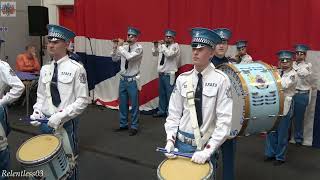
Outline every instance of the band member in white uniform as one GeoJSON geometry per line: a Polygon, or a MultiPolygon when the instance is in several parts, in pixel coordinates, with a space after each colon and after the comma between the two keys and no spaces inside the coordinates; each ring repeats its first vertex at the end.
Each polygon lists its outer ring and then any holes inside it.
{"type": "MultiPolygon", "coordinates": [[[[194,153],[191,160],[196,163],[203,164],[210,159],[213,164],[216,169],[216,153],[221,145],[226,140],[227,136],[230,132],[232,115],[232,103],[230,83],[228,76],[219,70],[218,71],[210,61],[214,54],[214,49],[217,43],[221,43],[221,37],[211,30],[203,28],[192,28],[192,60],[194,65],[194,69],[180,75],[177,79],[176,84],[170,99],[168,112],[169,114],[166,120],[165,129],[167,136],[167,142],[165,148],[168,152],[172,152],[176,147],[180,152],[189,153],[194,153]]],[[[176,156],[171,153],[166,153],[167,158],[173,158],[176,156]]]]}
{"type": "MultiPolygon", "coordinates": [[[[19,98],[23,92],[25,87],[24,86],[20,79],[16,76],[15,72],[13,71],[8,63],[3,61],[0,58],[0,170],[1,174],[0,179],[8,179],[8,177],[2,177],[3,172],[5,171],[9,172],[10,160],[10,154],[7,139],[8,134],[9,136],[10,130],[10,129],[7,117],[6,106],[19,98]],[[10,87],[10,90],[6,93],[5,94],[7,87],[10,87]]],[[[0,51],[1,49],[1,44],[5,42],[0,37],[0,51]]]]}
{"type": "Polygon", "coordinates": [[[180,50],[179,45],[175,41],[176,32],[172,30],[168,29],[165,32],[165,41],[161,40],[160,42],[154,42],[154,48],[152,48],[152,52],[154,56],[158,56],[158,62],[159,84],[159,109],[157,113],[153,114],[153,117],[166,117],[168,110],[168,106],[171,94],[174,87],[175,79],[175,74],[178,70],[177,65],[178,59],[180,55],[180,50]]]}
{"type": "Polygon", "coordinates": [[[291,125],[291,119],[293,112],[293,106],[292,99],[295,94],[295,91],[297,83],[297,75],[296,71],[292,67],[293,61],[293,57],[294,53],[286,50],[282,50],[277,53],[280,63],[280,68],[281,82],[284,94],[285,99],[284,104],[284,116],[281,120],[276,130],[268,133],[266,140],[265,151],[265,161],[271,161],[275,160],[273,165],[280,165],[284,163],[286,159],[286,155],[288,144],[289,129],[291,125]]]}
{"type": "Polygon", "coordinates": [[[41,133],[54,133],[57,135],[61,135],[66,153],[71,155],[70,161],[72,164],[72,176],[67,179],[78,179],[77,157],[79,153],[78,146],[78,130],[79,120],[78,116],[83,112],[89,103],[88,94],[88,86],[86,72],[82,65],[69,58],[67,51],[70,40],[75,37],[75,33],[65,27],[48,24],[48,42],[47,49],[48,53],[52,59],[51,63],[42,67],[40,73],[37,94],[37,99],[36,103],[33,107],[34,111],[30,117],[32,126],[40,126],[41,133]],[[37,119],[42,119],[47,117],[49,121],[47,124],[38,122],[37,119]]]}
{"type": "Polygon", "coordinates": [[[296,60],[293,64],[293,69],[297,72],[298,76],[297,80],[296,93],[294,97],[293,96],[294,102],[294,139],[296,143],[297,146],[301,146],[303,142],[303,128],[304,118],[305,112],[310,100],[309,98],[311,91],[311,85],[310,80],[312,72],[312,64],[310,63],[305,63],[307,52],[309,49],[309,47],[305,45],[301,44],[297,44],[295,47],[296,56],[296,60]]]}

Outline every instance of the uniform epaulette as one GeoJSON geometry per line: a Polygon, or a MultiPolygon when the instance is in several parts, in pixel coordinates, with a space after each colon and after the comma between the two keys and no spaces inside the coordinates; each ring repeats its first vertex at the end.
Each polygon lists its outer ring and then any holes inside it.
{"type": "Polygon", "coordinates": [[[190,75],[194,70],[193,68],[192,70],[181,73],[179,76],[190,75]]]}
{"type": "Polygon", "coordinates": [[[72,61],[70,62],[76,65],[80,68],[83,67],[81,64],[74,60],[70,59],[72,61]]]}

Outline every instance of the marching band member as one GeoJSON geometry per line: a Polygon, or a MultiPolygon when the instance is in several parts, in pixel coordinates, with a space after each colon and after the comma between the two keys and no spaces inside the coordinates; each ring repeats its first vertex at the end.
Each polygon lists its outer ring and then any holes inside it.
{"type": "Polygon", "coordinates": [[[152,116],[155,117],[166,117],[168,112],[168,105],[172,91],[174,87],[175,78],[175,74],[178,70],[177,65],[178,59],[180,55],[180,50],[179,45],[175,41],[176,32],[172,30],[168,29],[165,32],[165,41],[155,42],[154,44],[154,48],[152,48],[153,55],[159,57],[158,60],[159,85],[159,111],[152,116]]]}
{"type": "Polygon", "coordinates": [[[252,58],[247,52],[247,41],[245,40],[240,40],[236,42],[236,45],[238,53],[235,57],[235,58],[239,65],[240,64],[244,64],[251,63],[253,62],[252,58]]]}
{"type": "MultiPolygon", "coordinates": [[[[213,58],[215,45],[221,43],[221,39],[216,33],[211,30],[203,28],[192,28],[192,58],[194,66],[193,70],[183,73],[177,78],[175,87],[172,93],[169,104],[168,115],[165,125],[165,129],[167,136],[167,142],[165,148],[167,152],[172,152],[176,147],[180,152],[187,153],[194,153],[191,160],[196,163],[202,164],[211,159],[214,168],[216,168],[216,153],[220,146],[226,139],[231,130],[232,108],[231,87],[229,79],[226,74],[217,69],[210,63],[210,59],[213,58]]],[[[173,158],[176,156],[171,153],[166,153],[167,158],[173,158]]]]}
{"type": "Polygon", "coordinates": [[[276,160],[273,165],[280,165],[284,163],[286,158],[286,153],[288,145],[288,140],[289,130],[291,123],[291,119],[293,112],[293,107],[292,98],[295,94],[295,90],[297,83],[297,79],[298,79],[296,71],[292,68],[293,60],[293,52],[284,50],[277,52],[278,57],[280,61],[281,77],[281,82],[284,94],[285,99],[284,104],[284,116],[277,127],[276,131],[270,132],[267,136],[266,140],[265,153],[265,161],[269,161],[276,160]]]}
{"type": "Polygon", "coordinates": [[[127,34],[127,44],[121,39],[118,40],[117,45],[114,46],[114,49],[111,54],[113,61],[121,61],[120,79],[119,90],[119,96],[120,102],[119,106],[120,118],[120,127],[114,131],[118,132],[128,130],[128,114],[129,108],[128,106],[129,98],[132,106],[131,113],[131,123],[129,132],[129,136],[133,136],[137,134],[139,125],[138,114],[139,116],[139,108],[138,95],[141,88],[139,81],[140,78],[139,71],[143,53],[143,50],[141,45],[137,43],[139,33],[141,32],[137,29],[129,26],[127,34]]]}
{"type": "MultiPolygon", "coordinates": [[[[221,147],[222,154],[223,170],[223,179],[226,180],[234,180],[235,178],[235,164],[236,138],[232,138],[234,139],[229,139],[225,141],[223,145],[221,147]]],[[[225,28],[220,28],[212,30],[215,32],[221,37],[222,41],[222,42],[216,45],[214,53],[215,55],[212,60],[211,60],[215,67],[218,67],[220,64],[229,63],[229,59],[225,56],[228,49],[228,42],[232,35],[231,31],[229,29],[225,28]]]]}
{"type": "Polygon", "coordinates": [[[297,72],[298,76],[297,80],[298,82],[296,88],[296,93],[294,97],[293,96],[294,102],[294,139],[296,143],[296,145],[301,146],[303,142],[303,125],[305,112],[310,100],[309,97],[311,92],[311,88],[310,79],[312,71],[311,72],[312,65],[311,63],[307,63],[305,62],[306,58],[306,54],[309,49],[309,47],[305,45],[301,44],[296,44],[295,47],[296,56],[296,60],[293,64],[293,69],[297,72]]]}
{"type": "MultiPolygon", "coordinates": [[[[9,122],[8,124],[6,109],[6,105],[16,100],[20,97],[24,90],[24,86],[20,79],[17,77],[15,73],[11,68],[9,64],[5,62],[0,59],[0,172],[9,171],[10,158],[10,154],[7,139],[8,134],[9,135],[10,131],[9,122]],[[11,88],[9,92],[5,93],[7,86],[10,86],[11,88]]],[[[1,39],[0,39],[0,50],[1,48],[1,44],[5,41],[1,39]]],[[[1,174],[0,179],[6,179],[9,177],[2,177],[2,175],[1,174]]]]}
{"type": "Polygon", "coordinates": [[[214,52],[214,55],[211,61],[215,67],[217,67],[221,64],[225,63],[229,63],[229,59],[225,56],[228,49],[228,40],[231,38],[232,34],[230,30],[226,28],[219,28],[212,31],[216,32],[222,39],[222,42],[216,45],[214,52]]]}
{"type": "Polygon", "coordinates": [[[75,37],[75,34],[67,28],[61,26],[48,24],[48,42],[47,49],[48,53],[52,59],[51,63],[42,67],[40,73],[37,94],[37,99],[36,103],[33,107],[34,111],[30,117],[32,125],[39,126],[42,133],[50,133],[55,132],[61,135],[66,153],[72,156],[71,162],[73,163],[72,176],[68,179],[78,179],[78,170],[76,162],[79,151],[78,150],[78,129],[79,119],[77,116],[83,112],[89,103],[88,96],[88,86],[86,72],[82,65],[73,60],[68,57],[67,50],[70,40],[75,37]],[[48,116],[49,122],[46,124],[38,122],[37,119],[42,119],[48,116]]]}

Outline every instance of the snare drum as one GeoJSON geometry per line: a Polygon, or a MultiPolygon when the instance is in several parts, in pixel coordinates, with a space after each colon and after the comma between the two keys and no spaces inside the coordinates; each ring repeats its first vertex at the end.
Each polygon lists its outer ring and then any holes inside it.
{"type": "Polygon", "coordinates": [[[69,166],[69,162],[63,149],[60,140],[55,136],[47,134],[39,135],[32,138],[23,143],[19,148],[16,155],[17,159],[27,172],[39,172],[41,171],[46,180],[52,180],[63,179],[67,177],[70,168],[69,166]]]}
{"type": "Polygon", "coordinates": [[[167,159],[161,162],[161,163],[158,167],[157,171],[157,175],[159,180],[208,180],[213,178],[213,167],[211,162],[208,162],[204,164],[197,164],[191,161],[189,158],[177,157],[178,158],[171,159],[167,159]]]}
{"type": "Polygon", "coordinates": [[[273,130],[277,125],[283,112],[283,106],[284,98],[281,83],[281,79],[276,69],[264,63],[260,62],[259,63],[241,64],[224,64],[218,67],[229,77],[231,84],[231,94],[233,101],[232,129],[229,136],[230,140],[238,135],[242,135],[247,133],[252,134],[273,130]]]}

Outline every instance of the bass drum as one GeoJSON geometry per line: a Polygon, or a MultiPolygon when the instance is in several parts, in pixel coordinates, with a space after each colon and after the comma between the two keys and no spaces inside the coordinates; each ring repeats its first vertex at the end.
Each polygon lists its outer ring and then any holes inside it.
{"type": "Polygon", "coordinates": [[[260,63],[240,64],[223,64],[217,68],[229,76],[231,84],[233,103],[232,128],[228,138],[231,139],[239,135],[247,134],[253,134],[273,130],[277,125],[283,114],[283,108],[284,98],[281,83],[281,79],[278,73],[277,69],[265,63],[259,62],[260,63]]]}

